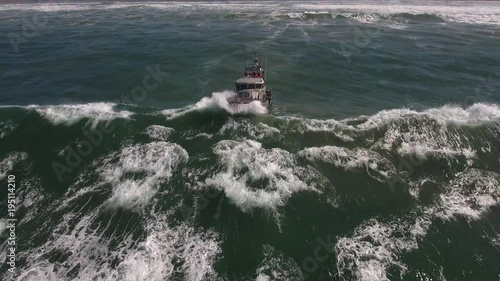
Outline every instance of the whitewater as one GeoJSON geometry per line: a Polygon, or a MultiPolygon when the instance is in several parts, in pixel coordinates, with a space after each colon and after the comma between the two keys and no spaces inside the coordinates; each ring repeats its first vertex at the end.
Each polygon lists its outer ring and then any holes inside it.
{"type": "Polygon", "coordinates": [[[498,280],[500,243],[500,145],[499,42],[500,5],[495,1],[463,1],[303,2],[294,1],[230,2],[72,2],[0,4],[0,31],[5,44],[0,44],[0,174],[4,187],[0,193],[0,260],[6,261],[10,234],[6,186],[9,179],[16,178],[16,274],[10,274],[7,263],[0,264],[0,280],[352,280],[498,280]],[[267,109],[257,102],[234,107],[226,102],[255,47],[268,53],[267,85],[273,89],[273,106],[267,109]]]}

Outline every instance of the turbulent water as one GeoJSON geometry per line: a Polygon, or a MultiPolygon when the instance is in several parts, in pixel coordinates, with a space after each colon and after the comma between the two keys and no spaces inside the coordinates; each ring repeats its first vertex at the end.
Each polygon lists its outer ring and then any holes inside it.
{"type": "Polygon", "coordinates": [[[0,161],[2,184],[0,209],[1,259],[7,259],[7,180],[11,174],[16,177],[16,243],[17,275],[11,274],[5,261],[0,268],[0,280],[449,280],[500,280],[500,268],[500,2],[411,2],[387,1],[383,3],[318,2],[100,3],[0,4],[0,161]],[[233,108],[226,103],[254,48],[267,52],[268,85],[273,88],[274,106],[268,110],[257,103],[233,108]]]}

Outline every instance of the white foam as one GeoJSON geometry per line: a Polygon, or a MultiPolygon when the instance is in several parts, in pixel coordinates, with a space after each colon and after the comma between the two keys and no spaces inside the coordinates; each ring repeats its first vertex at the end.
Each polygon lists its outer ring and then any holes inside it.
{"type": "Polygon", "coordinates": [[[22,189],[18,190],[16,195],[18,202],[18,211],[22,210],[23,215],[22,219],[18,223],[20,225],[27,224],[39,214],[38,208],[43,208],[47,206],[42,206],[44,199],[51,196],[46,194],[42,188],[41,180],[36,176],[32,178],[24,178],[22,182],[22,189]]]}
{"type": "Polygon", "coordinates": [[[476,103],[467,108],[463,108],[456,105],[446,105],[439,108],[432,108],[421,112],[408,109],[401,109],[383,110],[374,115],[369,117],[364,123],[357,126],[360,129],[372,129],[386,124],[392,121],[410,118],[428,118],[443,124],[452,123],[464,125],[473,125],[484,122],[500,121],[500,105],[492,104],[476,103]]]}
{"type": "Polygon", "coordinates": [[[428,210],[427,212],[445,220],[449,220],[458,216],[463,216],[469,219],[479,219],[484,213],[488,212],[491,207],[500,205],[500,175],[496,173],[492,172],[475,169],[469,169],[456,175],[446,188],[445,192],[439,195],[441,204],[428,210]]]}
{"type": "Polygon", "coordinates": [[[255,281],[280,280],[303,280],[304,278],[300,269],[296,262],[292,258],[288,257],[282,252],[273,248],[271,245],[265,244],[263,247],[263,258],[256,271],[257,276],[255,281]]]}
{"type": "Polygon", "coordinates": [[[251,3],[247,2],[229,3],[213,3],[185,2],[181,3],[169,2],[152,2],[130,3],[113,3],[109,4],[97,3],[41,3],[19,4],[5,4],[0,6],[0,11],[19,10],[33,10],[47,12],[84,11],[82,10],[139,9],[149,8],[179,12],[208,11],[215,12],[220,11],[237,13],[241,12],[266,16],[270,13],[273,18],[278,14],[297,19],[306,19],[307,15],[326,14],[344,14],[348,17],[361,22],[372,23],[381,19],[398,20],[398,14],[427,15],[436,15],[448,22],[453,22],[475,24],[500,25],[500,6],[491,2],[468,2],[461,5],[452,5],[428,3],[423,4],[401,3],[339,3],[312,2],[305,4],[292,3],[285,6],[278,3],[251,3]]]}
{"type": "MultiPolygon", "coordinates": [[[[188,224],[170,224],[174,219],[167,217],[171,212],[143,214],[139,221],[132,220],[128,223],[129,216],[119,218],[120,224],[127,223],[127,230],[112,228],[118,226],[112,223],[102,223],[102,214],[109,214],[105,203],[95,207],[85,202],[85,207],[67,203],[87,193],[91,188],[83,192],[76,191],[72,188],[63,197],[45,208],[64,214],[61,220],[56,216],[48,218],[46,222],[51,225],[56,225],[55,229],[50,228],[51,234],[46,241],[25,251],[18,253],[18,257],[26,260],[26,265],[20,269],[21,275],[18,280],[67,280],[68,276],[73,280],[158,280],[168,280],[179,274],[185,276],[186,280],[210,280],[217,278],[214,266],[220,252],[218,233],[208,230],[198,230],[188,224]],[[53,260],[54,255],[62,255],[60,259],[53,260]]],[[[136,164],[132,160],[126,166],[133,170],[136,164]]],[[[156,164],[145,161],[150,168],[156,164]]],[[[125,158],[133,158],[129,153],[125,153],[125,158]]],[[[76,187],[86,183],[81,181],[76,187]]],[[[152,148],[153,152],[159,151],[152,148]]]]}
{"type": "Polygon", "coordinates": [[[357,132],[356,128],[352,126],[346,125],[346,124],[333,119],[324,120],[314,119],[307,119],[295,117],[285,116],[283,117],[277,117],[280,119],[286,121],[285,126],[290,128],[289,124],[293,122],[294,123],[298,121],[299,125],[296,129],[299,133],[303,134],[306,132],[328,132],[334,134],[338,138],[346,142],[350,142],[354,141],[354,137],[357,132]]]}
{"type": "Polygon", "coordinates": [[[292,154],[284,150],[276,148],[270,149],[263,149],[261,143],[251,140],[247,140],[239,142],[235,141],[223,140],[216,144],[212,151],[219,157],[219,163],[223,166],[221,171],[204,182],[208,185],[217,187],[223,190],[226,196],[243,211],[248,211],[254,208],[262,208],[274,210],[278,207],[284,205],[287,199],[294,193],[301,191],[312,191],[319,192],[315,185],[306,182],[314,176],[314,171],[298,166],[292,154]],[[263,187],[258,185],[264,181],[263,187]],[[252,185],[259,186],[253,189],[252,185]]]}
{"type": "Polygon", "coordinates": [[[161,126],[159,125],[151,125],[146,128],[146,132],[151,139],[155,140],[166,141],[169,137],[175,130],[173,128],[161,126]]]}
{"type": "Polygon", "coordinates": [[[262,105],[259,101],[255,101],[247,104],[230,105],[227,99],[235,94],[234,92],[230,91],[226,91],[222,92],[217,92],[213,93],[211,97],[203,97],[200,101],[193,105],[178,109],[168,109],[161,112],[169,119],[177,118],[186,114],[197,111],[212,110],[223,110],[233,115],[236,114],[262,114],[267,113],[267,108],[262,105]]]}
{"type": "Polygon", "coordinates": [[[114,231],[111,237],[103,235],[103,231],[111,226],[96,226],[99,214],[104,210],[100,207],[80,217],[72,212],[66,213],[62,221],[49,238],[42,246],[19,253],[19,257],[26,258],[26,266],[22,269],[18,280],[66,280],[71,275],[71,280],[150,280],[157,281],[171,279],[175,273],[185,274],[187,280],[193,280],[197,281],[215,277],[214,264],[220,252],[217,234],[211,231],[197,231],[191,226],[183,224],[174,227],[168,224],[166,216],[158,215],[143,219],[144,229],[145,236],[143,240],[132,235],[135,230],[125,233],[114,231]],[[65,261],[51,261],[47,251],[55,251],[65,254],[65,261]]]}
{"type": "Polygon", "coordinates": [[[181,163],[186,162],[188,158],[188,154],[183,148],[178,145],[165,142],[154,142],[146,144],[125,147],[116,155],[112,155],[106,160],[106,164],[101,169],[101,175],[105,181],[113,185],[113,192],[109,202],[113,205],[117,205],[126,208],[135,208],[142,207],[147,204],[156,193],[159,184],[168,180],[170,177],[174,168],[181,163]],[[129,177],[134,174],[141,173],[141,177],[129,177]]]}
{"type": "Polygon", "coordinates": [[[25,160],[28,156],[28,154],[24,152],[11,152],[1,161],[0,162],[0,180],[3,180],[7,175],[13,169],[15,165],[21,161],[25,160]]]}
{"type": "Polygon", "coordinates": [[[418,248],[418,238],[425,234],[430,224],[423,218],[418,218],[413,225],[402,219],[393,220],[388,223],[382,223],[373,218],[364,222],[355,229],[351,237],[340,237],[335,247],[335,251],[337,256],[337,269],[342,279],[349,280],[353,279],[362,281],[385,280],[390,280],[387,272],[390,267],[396,267],[401,275],[401,279],[405,273],[407,268],[401,261],[401,254],[414,250],[418,248]]]}
{"type": "Polygon", "coordinates": [[[189,134],[192,133],[188,131],[183,133],[184,138],[188,140],[192,140],[198,138],[203,138],[210,139],[215,135],[206,133],[201,133],[189,134]]]}
{"type": "Polygon", "coordinates": [[[145,241],[139,243],[137,248],[128,255],[118,267],[115,280],[165,280],[170,278],[174,273],[179,271],[175,264],[177,258],[184,262],[180,269],[184,272],[187,280],[200,281],[216,275],[213,267],[217,257],[220,253],[220,249],[217,240],[217,235],[213,232],[208,231],[200,233],[195,231],[193,228],[186,225],[181,225],[177,227],[170,227],[162,218],[148,227],[148,235],[145,241]]]}
{"type": "Polygon", "coordinates": [[[500,233],[497,233],[496,237],[492,238],[489,239],[491,239],[491,243],[496,249],[500,251],[500,233]]]}
{"type": "Polygon", "coordinates": [[[410,156],[414,156],[421,160],[425,160],[429,158],[446,158],[448,162],[457,161],[459,156],[463,156],[466,160],[466,165],[471,165],[476,158],[476,150],[473,144],[468,141],[467,136],[462,132],[443,123],[423,121],[419,122],[413,122],[411,118],[400,122],[389,125],[384,135],[373,147],[389,151],[397,151],[399,155],[410,156]]]}
{"type": "Polygon", "coordinates": [[[249,136],[253,139],[260,140],[271,137],[279,137],[280,131],[276,128],[270,126],[261,122],[258,122],[255,124],[246,119],[238,120],[232,119],[234,118],[229,118],[217,134],[221,135],[230,132],[234,135],[238,136],[241,132],[245,132],[245,136],[249,136]]]}
{"type": "Polygon", "coordinates": [[[409,118],[398,121],[388,125],[383,137],[382,137],[371,147],[389,151],[396,151],[399,155],[408,156],[413,156],[420,160],[425,160],[429,158],[446,158],[448,162],[457,161],[459,156],[463,156],[466,160],[466,165],[471,165],[476,158],[476,150],[471,143],[467,142],[467,136],[455,128],[450,127],[444,122],[431,122],[423,120],[414,123],[414,119],[409,118]]]}
{"type": "Polygon", "coordinates": [[[0,11],[19,10],[24,11],[28,10],[32,10],[44,12],[50,12],[71,11],[78,11],[90,9],[91,5],[81,5],[68,3],[63,4],[59,3],[46,3],[42,4],[34,3],[28,4],[4,4],[0,6],[0,11]]]}
{"type": "Polygon", "coordinates": [[[0,236],[3,236],[4,231],[7,229],[7,223],[6,219],[0,219],[0,236]]]}
{"type": "MultiPolygon", "coordinates": [[[[286,16],[292,19],[306,19],[311,16],[324,15],[324,16],[329,15],[331,16],[330,12],[326,11],[305,11],[303,12],[290,12],[283,14],[286,16]]],[[[279,16],[284,16],[281,14],[275,14],[277,13],[271,15],[274,17],[279,16]]]]}
{"type": "Polygon", "coordinates": [[[463,156],[470,160],[468,165],[473,164],[471,160],[476,158],[476,151],[470,147],[458,148],[442,146],[442,142],[435,142],[429,141],[425,143],[419,143],[414,141],[410,141],[401,143],[401,147],[397,149],[400,155],[413,155],[417,157],[422,160],[424,160],[431,156],[436,157],[451,158],[455,158],[462,155],[463,156]]]}
{"type": "Polygon", "coordinates": [[[72,280],[83,280],[89,276],[97,276],[108,271],[106,267],[99,264],[99,259],[105,259],[109,257],[110,252],[103,236],[91,228],[93,220],[97,217],[97,211],[94,211],[82,217],[71,229],[70,221],[76,219],[76,214],[72,213],[68,213],[64,215],[63,220],[56,228],[49,239],[42,246],[18,253],[19,257],[25,257],[27,265],[21,272],[18,280],[66,280],[66,274],[76,267],[85,264],[77,272],[78,276],[72,280]],[[46,256],[47,251],[57,250],[72,253],[68,257],[64,267],[61,263],[50,262],[46,256]]]}
{"type": "Polygon", "coordinates": [[[360,168],[365,169],[369,176],[379,181],[384,182],[388,179],[394,177],[397,173],[393,164],[387,159],[382,156],[378,153],[370,150],[359,148],[352,150],[344,147],[330,146],[324,146],[322,147],[313,147],[307,148],[297,153],[299,156],[303,157],[312,162],[320,161],[332,164],[336,167],[347,170],[356,170],[360,168]]]}
{"type": "Polygon", "coordinates": [[[487,2],[480,3],[474,2],[468,2],[467,5],[447,5],[430,3],[422,5],[411,4],[393,3],[368,4],[356,3],[343,4],[325,3],[295,4],[293,8],[306,10],[339,11],[346,13],[350,13],[374,15],[376,20],[381,16],[385,18],[390,18],[399,14],[426,15],[436,15],[447,21],[452,22],[475,24],[491,24],[496,25],[500,24],[500,6],[495,3],[487,2]]]}
{"type": "Polygon", "coordinates": [[[154,4],[154,2],[145,5],[142,3],[112,3],[110,4],[98,2],[72,3],[65,2],[53,1],[55,3],[46,3],[12,4],[6,4],[0,5],[0,11],[5,11],[16,10],[25,11],[30,10],[43,12],[47,13],[64,12],[78,11],[95,10],[107,10],[129,8],[139,9],[143,7],[147,7],[166,8],[170,7],[173,8],[179,8],[179,5],[167,5],[169,4],[162,5],[154,4]]]}
{"type": "Polygon", "coordinates": [[[13,132],[16,126],[13,124],[12,120],[7,120],[3,121],[0,121],[0,139],[3,138],[13,132]]]}
{"type": "Polygon", "coordinates": [[[115,103],[108,103],[100,102],[98,103],[76,104],[40,106],[36,105],[32,105],[28,107],[37,111],[42,116],[47,119],[55,125],[64,124],[71,125],[85,118],[92,120],[92,126],[96,126],[101,121],[105,121],[120,118],[129,118],[133,113],[124,110],[120,111],[114,111],[115,103]]]}
{"type": "MultiPolygon", "coordinates": [[[[422,111],[407,109],[401,109],[383,110],[371,116],[360,116],[356,118],[350,118],[338,121],[333,119],[326,120],[306,119],[291,117],[281,117],[288,122],[299,122],[299,132],[330,132],[345,141],[353,141],[359,139],[367,142],[366,133],[374,130],[385,131],[383,137],[377,140],[371,148],[397,152],[401,155],[414,155],[421,159],[425,159],[431,156],[452,159],[462,156],[466,159],[468,165],[472,165],[477,156],[477,148],[467,141],[468,136],[457,130],[455,126],[475,126],[487,123],[500,123],[500,106],[495,104],[488,104],[478,103],[466,108],[452,105],[447,105],[422,111]]],[[[485,147],[490,144],[484,143],[485,147]]]]}

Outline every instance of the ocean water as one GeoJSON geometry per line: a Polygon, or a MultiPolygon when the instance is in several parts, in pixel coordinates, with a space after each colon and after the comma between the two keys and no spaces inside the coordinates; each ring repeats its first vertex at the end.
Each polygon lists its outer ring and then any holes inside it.
{"type": "Polygon", "coordinates": [[[0,224],[1,259],[6,261],[9,244],[7,179],[16,177],[16,274],[5,261],[0,266],[0,280],[422,280],[500,280],[500,3],[495,1],[275,2],[229,2],[62,3],[0,4],[0,175],[2,182],[0,224]],[[267,84],[273,89],[274,106],[268,110],[256,103],[233,108],[226,102],[254,49],[267,54],[267,84]]]}

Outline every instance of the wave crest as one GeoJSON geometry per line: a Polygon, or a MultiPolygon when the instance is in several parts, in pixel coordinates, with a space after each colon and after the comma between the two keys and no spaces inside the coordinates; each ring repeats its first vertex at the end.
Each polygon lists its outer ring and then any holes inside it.
{"type": "Polygon", "coordinates": [[[205,97],[193,105],[178,109],[171,109],[163,110],[162,112],[168,119],[172,119],[180,117],[185,115],[189,113],[210,110],[222,110],[232,115],[241,114],[262,114],[267,113],[267,108],[263,106],[260,102],[256,101],[252,102],[248,104],[244,104],[232,106],[228,103],[227,99],[235,94],[234,92],[230,91],[226,91],[222,92],[217,92],[213,93],[211,97],[205,97]]]}

